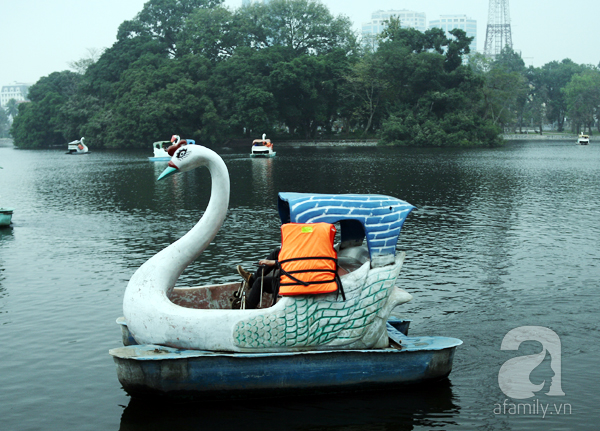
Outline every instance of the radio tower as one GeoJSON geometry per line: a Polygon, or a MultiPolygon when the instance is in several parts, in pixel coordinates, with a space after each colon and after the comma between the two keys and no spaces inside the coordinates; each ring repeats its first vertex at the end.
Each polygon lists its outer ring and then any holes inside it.
{"type": "Polygon", "coordinates": [[[484,53],[487,56],[494,57],[501,53],[502,49],[507,46],[512,47],[512,41],[509,8],[509,0],[489,0],[488,22],[487,26],[484,53]]]}

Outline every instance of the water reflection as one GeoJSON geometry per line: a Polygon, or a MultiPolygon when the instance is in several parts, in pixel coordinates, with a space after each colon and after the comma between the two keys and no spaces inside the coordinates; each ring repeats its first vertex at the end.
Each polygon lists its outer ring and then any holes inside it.
{"type": "Polygon", "coordinates": [[[455,424],[454,418],[460,413],[450,382],[446,379],[435,384],[420,386],[404,386],[388,391],[314,396],[309,398],[283,399],[270,399],[246,401],[238,400],[179,405],[156,403],[132,399],[125,409],[121,418],[120,431],[155,430],[190,430],[194,429],[262,431],[275,430],[339,430],[358,429],[381,430],[411,430],[417,426],[443,428],[455,424]]]}
{"type": "Polygon", "coordinates": [[[251,158],[252,168],[252,180],[254,193],[259,196],[270,197],[277,193],[274,186],[274,168],[275,158],[251,158]]]}
{"type": "MultiPolygon", "coordinates": [[[[7,241],[7,242],[13,239],[12,236],[13,238],[14,221],[12,221],[11,225],[8,226],[4,226],[0,228],[0,241],[7,241]]],[[[13,214],[13,218],[14,220],[14,216],[13,214]]]]}
{"type": "MultiPolygon", "coordinates": [[[[11,224],[10,226],[2,227],[0,229],[0,251],[3,251],[0,255],[0,300],[2,300],[9,294],[4,286],[6,266],[4,256],[7,256],[9,244],[14,241],[13,227],[11,224]]],[[[4,303],[3,300],[0,304],[0,314],[4,312],[4,303]]]]}
{"type": "MultiPolygon", "coordinates": [[[[230,206],[223,227],[201,257],[187,268],[177,284],[189,285],[238,280],[235,265],[251,266],[281,240],[277,209],[277,192],[374,193],[396,196],[417,206],[404,225],[398,247],[408,253],[398,283],[415,297],[401,309],[401,315],[412,320],[411,331],[414,335],[447,335],[465,341],[456,352],[451,387],[422,392],[404,389],[383,395],[367,394],[325,399],[263,403],[233,402],[227,406],[157,407],[152,412],[134,400],[123,410],[128,398],[120,387],[107,350],[120,344],[119,330],[113,321],[121,314],[123,292],[131,275],[144,261],[185,234],[203,214],[210,197],[210,176],[206,168],[156,181],[166,164],[148,162],[147,152],[96,151],[83,157],[66,156],[63,150],[16,150],[0,147],[2,204],[16,208],[11,229],[0,229],[0,344],[10,346],[0,360],[0,415],[6,429],[116,429],[122,419],[122,429],[152,429],[209,425],[227,428],[285,428],[288,422],[297,429],[341,428],[373,430],[419,428],[462,429],[535,428],[594,429],[597,360],[600,342],[598,265],[600,146],[578,147],[571,142],[529,142],[497,149],[279,148],[276,159],[252,160],[245,151],[221,153],[231,176],[230,206]],[[494,404],[505,399],[498,386],[498,369],[516,353],[499,350],[502,338],[510,330],[523,325],[540,325],[554,330],[562,339],[564,401],[573,404],[574,415],[547,417],[534,423],[527,418],[494,415],[494,404]]],[[[538,383],[552,378],[540,369],[530,377],[538,383]]]]}

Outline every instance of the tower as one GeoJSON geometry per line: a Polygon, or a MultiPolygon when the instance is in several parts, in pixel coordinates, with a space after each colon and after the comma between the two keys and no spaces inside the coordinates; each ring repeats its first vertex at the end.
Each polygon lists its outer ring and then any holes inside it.
{"type": "Polygon", "coordinates": [[[484,50],[484,55],[494,57],[501,53],[504,47],[508,46],[512,49],[512,41],[509,8],[509,0],[489,0],[488,20],[484,50]]]}

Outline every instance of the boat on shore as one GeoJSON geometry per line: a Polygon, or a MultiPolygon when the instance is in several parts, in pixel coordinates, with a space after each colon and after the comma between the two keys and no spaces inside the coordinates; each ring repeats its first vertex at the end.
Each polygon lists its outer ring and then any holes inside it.
{"type": "Polygon", "coordinates": [[[262,139],[255,139],[252,143],[251,152],[250,156],[254,158],[267,158],[274,157],[276,154],[273,147],[273,143],[268,139],[266,139],[266,134],[263,134],[262,139]]]}
{"type": "Polygon", "coordinates": [[[12,217],[14,210],[14,208],[6,207],[0,207],[0,227],[6,227],[10,225],[11,223],[12,217]]]}
{"type": "MultiPolygon", "coordinates": [[[[179,135],[173,135],[170,141],[157,141],[152,144],[153,150],[153,157],[148,157],[149,161],[157,162],[158,161],[168,161],[172,158],[170,157],[167,151],[170,146],[178,144],[181,140],[179,135]]],[[[186,144],[191,145],[195,144],[195,141],[190,139],[185,139],[186,144]]]]}
{"type": "Polygon", "coordinates": [[[582,133],[580,133],[579,137],[578,135],[577,144],[580,145],[589,145],[589,135],[586,135],[582,133]]]}
{"type": "Polygon", "coordinates": [[[344,291],[319,294],[280,295],[263,302],[266,307],[254,309],[233,309],[232,301],[245,293],[244,282],[176,289],[177,279],[184,270],[214,239],[224,221],[229,199],[229,177],[223,160],[211,150],[197,145],[178,147],[159,180],[177,172],[185,172],[200,166],[208,166],[212,180],[211,196],[206,210],[196,225],[183,237],[152,257],[135,272],[127,286],[123,302],[123,317],[117,320],[121,324],[124,346],[109,351],[116,365],[118,379],[127,393],[135,397],[200,398],[228,398],[261,395],[291,395],[310,392],[353,391],[443,379],[451,372],[455,349],[463,341],[447,337],[408,337],[408,322],[391,316],[395,308],[411,300],[412,295],[395,285],[406,254],[395,250],[403,223],[414,207],[398,198],[380,195],[344,194],[279,193],[278,210],[282,224],[300,224],[302,230],[320,222],[340,226],[340,238],[335,246],[336,268],[344,291]]]}
{"type": "Polygon", "coordinates": [[[89,149],[84,143],[84,137],[83,137],[78,140],[75,140],[68,143],[68,149],[66,153],[67,154],[89,154],[89,149]]]}

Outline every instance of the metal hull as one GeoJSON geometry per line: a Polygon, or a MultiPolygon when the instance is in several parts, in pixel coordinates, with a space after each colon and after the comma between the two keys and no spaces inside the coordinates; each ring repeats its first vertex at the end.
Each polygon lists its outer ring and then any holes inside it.
{"type": "Polygon", "coordinates": [[[383,388],[404,384],[419,383],[445,378],[451,371],[455,348],[462,343],[459,339],[442,337],[408,337],[388,324],[388,332],[396,347],[384,349],[323,351],[276,353],[224,353],[177,349],[154,345],[135,345],[113,349],[109,352],[116,363],[118,379],[129,394],[136,397],[154,397],[208,399],[265,396],[294,396],[302,394],[332,392],[350,392],[383,388]]]}

